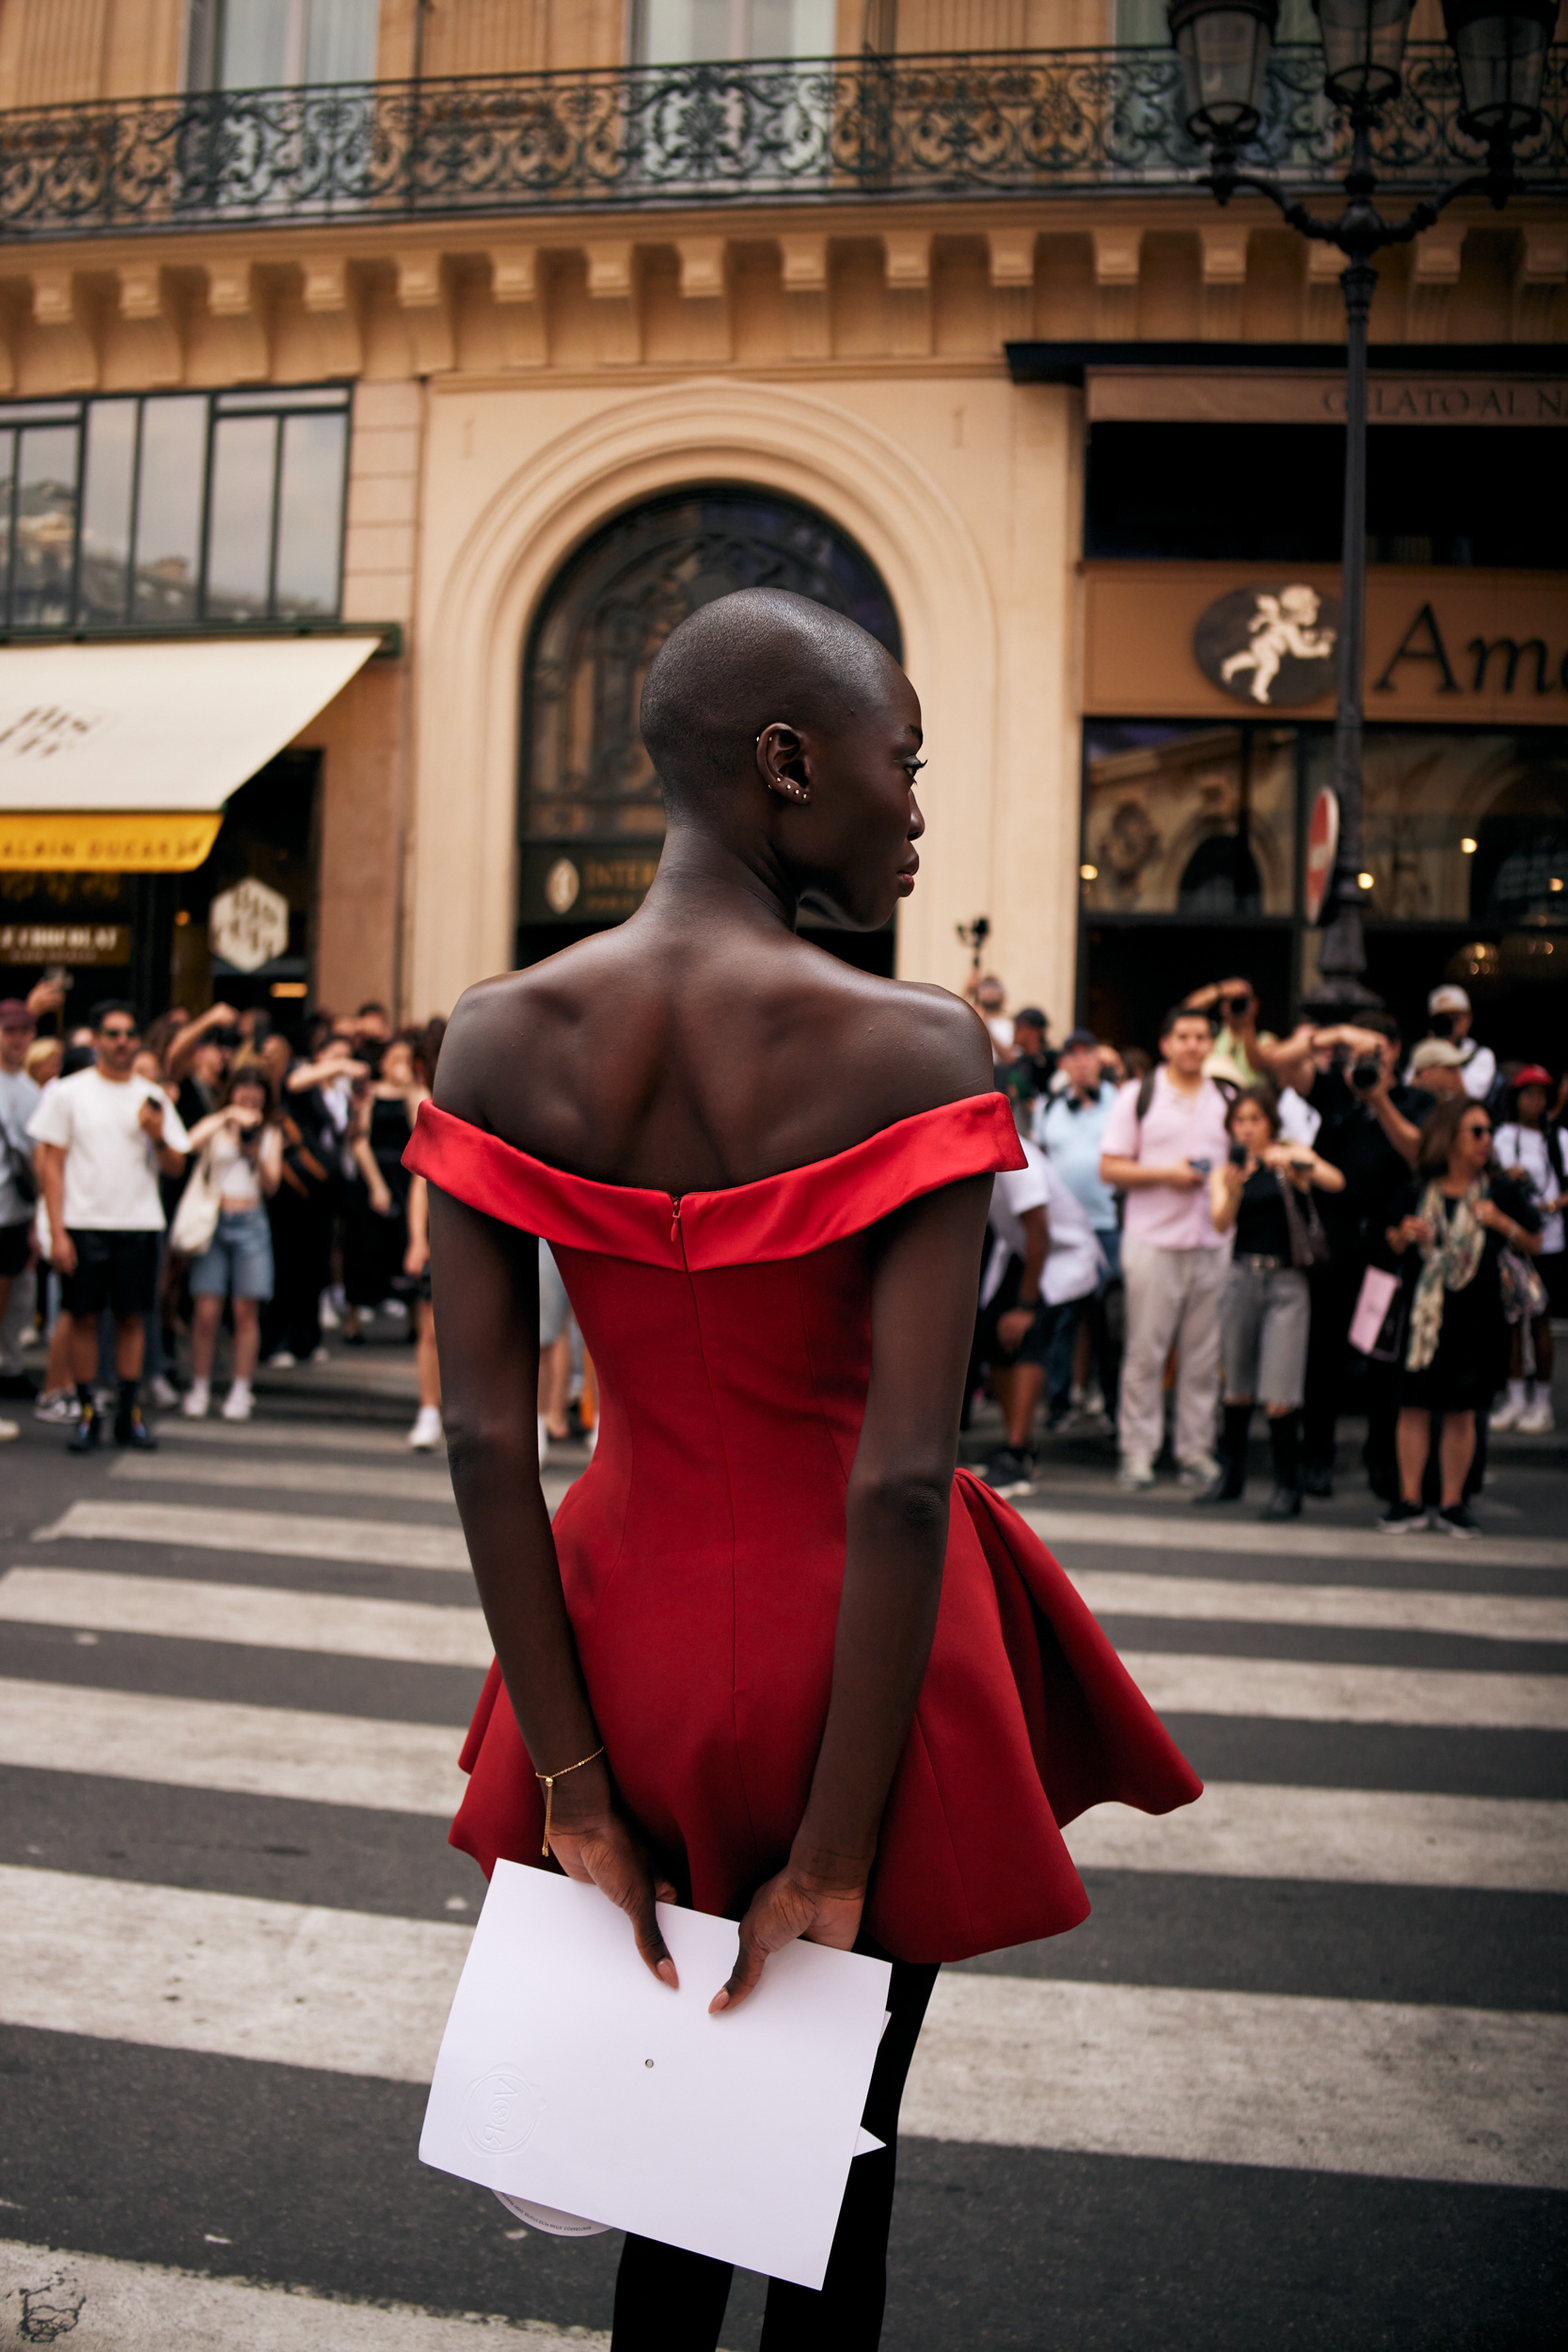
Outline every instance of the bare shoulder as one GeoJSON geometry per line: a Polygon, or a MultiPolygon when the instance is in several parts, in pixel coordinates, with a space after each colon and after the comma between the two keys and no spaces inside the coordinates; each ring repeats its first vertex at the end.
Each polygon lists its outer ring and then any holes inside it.
{"type": "Polygon", "coordinates": [[[551,970],[558,958],[547,962],[470,985],[457,1002],[443,1039],[433,1099],[441,1108],[484,1127],[503,1128],[508,1076],[521,1069],[532,1068],[554,1052],[561,1017],[562,981],[551,970]]]}
{"type": "Polygon", "coordinates": [[[990,1037],[977,1014],[952,993],[933,984],[900,982],[865,975],[824,957],[832,969],[816,977],[831,1008],[836,1059],[853,1095],[877,1107],[881,1124],[991,1089],[995,1074],[990,1037]]]}

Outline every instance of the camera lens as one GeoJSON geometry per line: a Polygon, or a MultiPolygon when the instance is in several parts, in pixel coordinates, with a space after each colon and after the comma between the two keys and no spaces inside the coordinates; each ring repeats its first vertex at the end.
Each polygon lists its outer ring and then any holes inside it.
{"type": "Polygon", "coordinates": [[[1382,1073],[1382,1066],[1379,1058],[1371,1056],[1367,1056],[1356,1059],[1351,1070],[1351,1083],[1357,1090],[1369,1091],[1376,1086],[1382,1073]]]}

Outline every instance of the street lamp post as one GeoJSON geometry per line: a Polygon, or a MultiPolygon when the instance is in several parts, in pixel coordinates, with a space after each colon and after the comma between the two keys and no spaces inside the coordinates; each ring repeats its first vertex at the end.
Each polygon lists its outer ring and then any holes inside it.
{"type": "Polygon", "coordinates": [[[1337,864],[1323,906],[1319,1003],[1349,1010],[1378,1002],[1366,986],[1358,878],[1362,870],[1362,691],[1366,569],[1367,357],[1370,310],[1378,275],[1372,257],[1385,246],[1409,242],[1435,222],[1444,207],[1462,194],[1483,192],[1499,211],[1519,185],[1513,159],[1514,146],[1541,127],[1541,83],[1560,0],[1444,0],[1446,31],[1457,56],[1463,100],[1458,127],[1487,149],[1484,168],[1420,200],[1402,221],[1386,220],[1376,209],[1371,143],[1383,109],[1397,93],[1414,0],[1314,0],[1324,60],[1323,93],[1348,119],[1352,139],[1343,209],[1335,220],[1322,220],[1268,177],[1239,167],[1238,152],[1257,133],[1278,0],[1169,0],[1168,23],[1184,75],[1190,132],[1211,149],[1212,165],[1203,181],[1222,205],[1243,188],[1266,196],[1298,233],[1334,246],[1347,257],[1341,278],[1347,323],[1341,592],[1334,766],[1339,821],[1337,864]]]}

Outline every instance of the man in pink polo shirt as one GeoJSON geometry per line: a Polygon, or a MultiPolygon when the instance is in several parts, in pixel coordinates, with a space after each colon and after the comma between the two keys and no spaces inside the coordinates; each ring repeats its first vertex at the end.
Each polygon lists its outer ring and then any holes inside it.
{"type": "Polygon", "coordinates": [[[1164,1066],[1148,1079],[1122,1087],[1111,1109],[1102,1136],[1101,1180],[1125,1195],[1121,1249],[1126,1308],[1126,1336],[1118,1410],[1119,1486],[1136,1491],[1154,1484],[1153,1463],[1163,1441],[1163,1374],[1171,1347],[1178,1347],[1176,1448],[1182,1486],[1201,1487],[1218,1472],[1212,1453],[1219,1356],[1219,1301],[1228,1258],[1228,1237],[1215,1231],[1210,1210],[1208,1175],[1226,1157],[1230,1140],[1225,1125],[1227,1096],[1202,1071],[1213,1040],[1207,1015],[1180,1007],[1165,1015],[1160,1041],[1164,1066]]]}

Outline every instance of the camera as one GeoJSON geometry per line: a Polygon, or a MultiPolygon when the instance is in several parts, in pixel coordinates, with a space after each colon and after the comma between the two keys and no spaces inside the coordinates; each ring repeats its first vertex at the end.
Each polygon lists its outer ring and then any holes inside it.
{"type": "Polygon", "coordinates": [[[1381,1057],[1367,1055],[1357,1058],[1350,1070],[1350,1083],[1357,1092],[1369,1092],[1375,1089],[1384,1073],[1381,1057]]]}
{"type": "Polygon", "coordinates": [[[1227,1154],[1228,1161],[1231,1166],[1238,1168],[1244,1168],[1248,1156],[1245,1148],[1239,1143],[1232,1142],[1227,1154]]]}
{"type": "Polygon", "coordinates": [[[1229,1021],[1238,1022],[1245,1018],[1252,1007],[1251,993],[1240,993],[1222,999],[1224,1012],[1229,1021]]]}
{"type": "Polygon", "coordinates": [[[1435,1039],[1451,1041],[1453,1036],[1454,1019],[1453,1014],[1440,1010],[1430,1017],[1430,1034],[1435,1039]]]}

